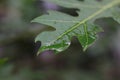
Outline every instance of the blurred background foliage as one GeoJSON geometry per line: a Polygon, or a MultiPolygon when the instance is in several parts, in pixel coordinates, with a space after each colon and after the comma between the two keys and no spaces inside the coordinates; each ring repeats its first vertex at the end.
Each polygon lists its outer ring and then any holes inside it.
{"type": "MultiPolygon", "coordinates": [[[[35,23],[31,23],[30,21],[36,17],[41,15],[43,14],[47,14],[47,10],[51,9],[61,11],[70,15],[75,16],[77,15],[76,10],[78,9],[70,9],[55,5],[44,1],[38,0],[0,0],[0,80],[120,80],[120,28],[119,30],[120,25],[111,18],[105,18],[97,19],[94,24],[99,24],[104,30],[104,32],[98,33],[99,37],[93,45],[83,53],[81,46],[78,41],[75,37],[72,39],[72,43],[70,47],[65,51],[57,55],[55,55],[53,51],[46,51],[37,56],[36,57],[36,52],[38,48],[40,45],[40,43],[34,43],[34,40],[37,34],[47,29],[49,30],[49,28],[48,27],[41,24],[35,23]]],[[[81,1],[85,1],[83,0],[78,0],[81,1]]],[[[102,0],[98,0],[96,1],[100,1],[102,0]]]]}

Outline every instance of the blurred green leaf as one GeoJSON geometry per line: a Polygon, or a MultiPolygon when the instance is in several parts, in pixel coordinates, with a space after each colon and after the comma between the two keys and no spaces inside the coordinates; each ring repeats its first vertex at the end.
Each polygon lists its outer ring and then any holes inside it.
{"type": "Polygon", "coordinates": [[[5,64],[8,59],[9,58],[3,58],[1,59],[0,60],[0,65],[1,65],[5,64]]]}
{"type": "Polygon", "coordinates": [[[42,45],[39,51],[50,50],[55,50],[56,52],[60,52],[66,49],[70,46],[71,42],[71,38],[74,36],[76,36],[80,42],[83,48],[83,50],[85,50],[95,41],[97,37],[96,33],[102,31],[102,29],[96,25],[94,23],[95,20],[102,17],[111,17],[113,18],[120,23],[120,18],[119,13],[120,15],[120,9],[118,6],[118,5],[120,2],[120,0],[104,0],[100,2],[96,0],[97,1],[93,0],[78,1],[76,0],[48,0],[50,1],[61,6],[63,6],[69,8],[76,8],[81,10],[79,11],[77,11],[79,15],[78,17],[74,17],[63,13],[62,12],[52,11],[48,11],[49,14],[47,14],[36,18],[31,22],[36,22],[44,24],[52,27],[56,29],[55,31],[44,32],[38,35],[35,40],[37,43],[37,41],[41,41],[42,43],[42,45]]]}

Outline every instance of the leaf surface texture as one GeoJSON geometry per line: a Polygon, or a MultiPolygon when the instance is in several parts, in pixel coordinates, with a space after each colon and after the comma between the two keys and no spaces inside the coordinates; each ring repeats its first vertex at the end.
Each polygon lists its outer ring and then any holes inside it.
{"type": "Polygon", "coordinates": [[[94,21],[99,18],[107,17],[111,17],[115,20],[120,23],[120,10],[119,3],[120,5],[120,0],[103,0],[99,2],[100,1],[94,0],[86,0],[82,1],[74,0],[48,0],[48,1],[61,6],[68,8],[76,8],[80,10],[76,12],[80,15],[76,17],[74,17],[69,15],[61,12],[55,11],[48,11],[49,14],[46,14],[38,17],[33,20],[32,21],[32,22],[36,22],[41,23],[52,27],[56,30],[52,31],[46,31],[41,33],[36,37],[35,41],[41,41],[42,43],[42,45],[39,51],[52,50],[56,50],[54,51],[59,52],[63,51],[69,47],[71,43],[71,38],[74,36],[76,36],[81,44],[83,48],[83,50],[85,50],[95,41],[97,37],[97,33],[101,31],[102,30],[99,26],[98,28],[99,25],[94,24],[94,21]]]}

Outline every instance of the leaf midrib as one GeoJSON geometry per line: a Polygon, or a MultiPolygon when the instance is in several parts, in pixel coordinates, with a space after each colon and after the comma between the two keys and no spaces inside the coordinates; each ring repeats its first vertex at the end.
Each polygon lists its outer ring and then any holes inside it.
{"type": "Polygon", "coordinates": [[[54,40],[49,43],[51,44],[60,39],[65,35],[76,29],[78,27],[83,24],[89,20],[90,20],[101,13],[114,6],[120,3],[120,0],[115,0],[109,3],[105,6],[104,6],[96,12],[83,20],[73,26],[67,30],[62,34],[59,36],[54,40]]]}

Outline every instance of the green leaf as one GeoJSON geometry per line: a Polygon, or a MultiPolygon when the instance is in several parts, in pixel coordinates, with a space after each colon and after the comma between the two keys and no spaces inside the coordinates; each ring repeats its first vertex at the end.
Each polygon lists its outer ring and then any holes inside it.
{"type": "Polygon", "coordinates": [[[1,59],[0,60],[0,66],[1,66],[7,62],[8,60],[8,58],[3,58],[1,59]]]}
{"type": "Polygon", "coordinates": [[[56,29],[55,31],[50,31],[44,32],[40,34],[36,37],[35,41],[41,41],[42,43],[42,45],[39,51],[50,50],[55,50],[56,52],[60,52],[66,49],[70,46],[71,42],[71,38],[74,36],[76,36],[80,42],[83,48],[83,50],[85,50],[96,40],[97,36],[96,34],[102,30],[101,28],[94,24],[94,21],[99,18],[106,17],[111,17],[113,18],[120,23],[120,9],[118,6],[120,2],[120,0],[104,0],[100,2],[96,0],[86,0],[82,1],[72,0],[48,0],[50,1],[61,6],[63,6],[69,8],[76,8],[81,10],[79,11],[78,12],[79,16],[78,17],[74,17],[63,13],[62,12],[54,11],[48,11],[49,14],[43,15],[32,20],[32,22],[36,22],[44,24],[52,27],[56,29]]]}

